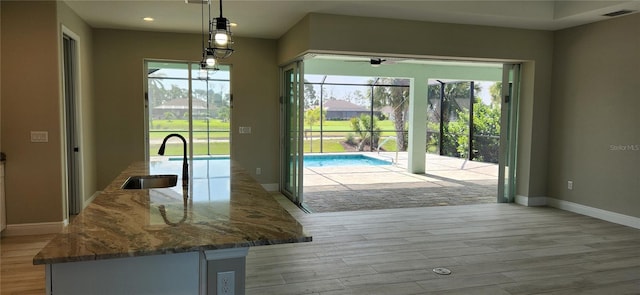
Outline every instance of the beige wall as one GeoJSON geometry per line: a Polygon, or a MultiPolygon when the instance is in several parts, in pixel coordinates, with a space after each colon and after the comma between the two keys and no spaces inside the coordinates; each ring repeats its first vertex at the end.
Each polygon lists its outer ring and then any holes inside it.
{"type": "Polygon", "coordinates": [[[307,15],[285,33],[278,41],[278,61],[280,65],[284,65],[290,62],[293,57],[299,56],[304,52],[311,48],[309,43],[310,41],[310,15],[307,15]]]}
{"type": "Polygon", "coordinates": [[[342,52],[375,55],[396,55],[437,58],[504,60],[525,61],[523,71],[523,86],[521,90],[519,140],[518,195],[529,196],[544,196],[546,192],[548,113],[550,93],[553,32],[466,25],[460,25],[400,20],[316,14],[311,14],[301,21],[281,39],[279,50],[279,62],[284,63],[306,52],[342,52]]]}
{"type": "Polygon", "coordinates": [[[551,105],[549,156],[549,196],[555,198],[632,216],[640,217],[640,139],[640,102],[638,88],[640,80],[640,13],[597,23],[559,31],[555,35],[553,97],[551,105]],[[567,190],[567,180],[574,181],[574,190],[567,190]]]}
{"type": "Polygon", "coordinates": [[[60,98],[58,53],[58,26],[55,2],[11,1],[2,1],[2,23],[1,27],[2,53],[2,111],[1,120],[2,150],[7,154],[6,173],[6,204],[8,224],[63,221],[61,150],[60,98]],[[48,131],[48,143],[30,143],[30,131],[48,131]]]}
{"type": "MultiPolygon", "coordinates": [[[[160,33],[152,32],[98,29],[94,31],[94,76],[96,121],[98,174],[98,187],[104,187],[131,162],[144,160],[144,103],[143,99],[144,59],[157,59],[191,61],[199,61],[201,57],[201,38],[199,34],[160,33]]],[[[256,177],[260,183],[277,183],[279,175],[278,160],[278,68],[276,62],[276,40],[235,38],[235,53],[223,63],[232,65],[231,82],[231,90],[233,97],[232,122],[232,142],[231,149],[232,157],[253,173],[257,167],[262,168],[262,175],[256,177]],[[238,126],[252,126],[252,134],[237,134],[238,126]]]]}

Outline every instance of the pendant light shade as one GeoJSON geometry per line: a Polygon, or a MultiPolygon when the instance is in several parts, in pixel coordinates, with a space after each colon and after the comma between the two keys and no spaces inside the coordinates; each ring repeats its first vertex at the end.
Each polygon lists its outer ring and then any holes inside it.
{"type": "Polygon", "coordinates": [[[215,58],[219,59],[223,59],[228,57],[235,51],[232,47],[233,43],[232,38],[232,34],[230,28],[230,23],[228,19],[223,17],[221,13],[221,16],[213,19],[210,23],[209,46],[212,51],[215,58]]]}
{"type": "Polygon", "coordinates": [[[219,0],[219,5],[220,13],[219,17],[213,18],[210,17],[211,8],[211,2],[208,0],[209,8],[209,21],[207,46],[204,51],[205,60],[207,64],[211,64],[210,60],[211,58],[218,59],[224,59],[230,56],[235,51],[232,47],[233,44],[230,21],[223,16],[222,4],[222,0],[219,0]]]}
{"type": "Polygon", "coordinates": [[[226,46],[229,42],[231,39],[230,25],[228,20],[225,18],[215,18],[214,21],[216,25],[216,27],[214,37],[214,44],[217,46],[226,46]]]}
{"type": "Polygon", "coordinates": [[[207,0],[209,17],[207,18],[208,26],[208,34],[205,36],[204,28],[205,24],[204,19],[204,1],[202,7],[202,34],[203,52],[200,64],[201,69],[206,70],[216,70],[217,60],[229,57],[234,51],[232,47],[233,43],[230,22],[227,18],[223,17],[222,10],[222,0],[219,0],[220,16],[216,18],[211,18],[211,0],[207,0]],[[205,48],[205,39],[207,40],[205,48]]]}
{"type": "Polygon", "coordinates": [[[204,59],[205,64],[209,67],[211,67],[215,66],[216,62],[216,60],[212,49],[210,48],[205,48],[205,52],[204,59]]]}

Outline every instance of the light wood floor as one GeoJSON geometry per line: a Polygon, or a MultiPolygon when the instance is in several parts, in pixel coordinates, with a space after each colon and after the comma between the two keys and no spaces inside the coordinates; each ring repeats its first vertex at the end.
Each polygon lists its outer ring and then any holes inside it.
{"type": "MultiPolygon", "coordinates": [[[[635,229],[551,208],[532,208],[509,204],[495,204],[308,214],[303,213],[279,196],[278,200],[299,219],[307,231],[313,235],[314,241],[309,243],[264,246],[251,248],[247,261],[247,294],[332,294],[617,294],[640,294],[640,230],[635,229]],[[431,271],[437,267],[448,267],[453,273],[447,276],[439,276],[431,271]]],[[[31,265],[31,259],[51,236],[1,238],[2,261],[1,294],[44,294],[44,269],[31,265]]]]}
{"type": "Polygon", "coordinates": [[[247,261],[247,294],[394,294],[640,294],[640,230],[635,229],[551,208],[535,208],[509,204],[483,204],[479,205],[417,208],[311,214],[294,213],[315,241],[308,243],[268,246],[251,248],[247,261]],[[447,276],[436,275],[432,270],[437,267],[448,267],[453,273],[447,276]]]}
{"type": "Polygon", "coordinates": [[[36,266],[32,265],[32,259],[49,241],[54,235],[38,235],[35,236],[2,237],[0,244],[0,294],[4,295],[17,294],[23,295],[30,294],[36,294],[40,295],[45,293],[44,275],[44,266],[40,265],[36,266]]]}

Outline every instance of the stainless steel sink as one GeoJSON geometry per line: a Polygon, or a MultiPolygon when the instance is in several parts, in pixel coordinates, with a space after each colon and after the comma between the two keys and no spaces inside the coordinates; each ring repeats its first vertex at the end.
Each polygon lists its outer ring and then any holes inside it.
{"type": "Polygon", "coordinates": [[[172,187],[176,185],[177,181],[177,175],[141,175],[137,176],[132,176],[128,178],[126,182],[122,185],[121,189],[142,189],[163,188],[172,187]]]}

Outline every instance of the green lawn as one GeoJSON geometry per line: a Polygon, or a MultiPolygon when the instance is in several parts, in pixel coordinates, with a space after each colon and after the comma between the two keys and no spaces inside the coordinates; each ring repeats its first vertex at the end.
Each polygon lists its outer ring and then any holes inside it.
{"type": "MultiPolygon", "coordinates": [[[[193,123],[193,133],[195,139],[207,139],[207,130],[209,130],[208,138],[225,139],[229,139],[230,126],[230,122],[223,122],[219,120],[194,120],[193,123]]],[[[172,120],[153,120],[150,126],[150,139],[162,139],[169,134],[176,133],[183,135],[187,138],[189,129],[188,120],[179,120],[176,119],[172,120]]]]}
{"type": "MultiPolygon", "coordinates": [[[[349,121],[325,121],[323,128],[323,152],[344,152],[345,150],[341,143],[353,132],[349,121]]],[[[229,139],[230,123],[216,120],[193,120],[193,133],[194,139],[204,140],[209,139],[229,139]],[[210,131],[206,132],[208,126],[210,131]]],[[[172,119],[174,120],[153,120],[151,124],[150,135],[150,139],[162,139],[172,133],[178,133],[188,139],[188,120],[172,119]]],[[[311,126],[305,125],[306,135],[315,137],[312,145],[309,140],[305,140],[305,152],[320,152],[320,125],[311,126]]],[[[394,129],[394,123],[390,120],[378,121],[378,127],[386,131],[381,132],[381,141],[390,136],[396,136],[396,131],[388,131],[394,129]]],[[[209,154],[229,154],[229,142],[211,142],[209,145],[209,154]]],[[[166,152],[169,155],[182,155],[182,148],[179,142],[171,140],[168,144],[166,152]]],[[[207,154],[207,144],[203,142],[194,142],[194,153],[197,155],[203,155],[207,154]]],[[[383,147],[387,151],[395,151],[396,147],[396,140],[388,140],[383,147]]],[[[159,143],[150,146],[153,155],[159,147],[159,143]]]]}
{"type": "MultiPolygon", "coordinates": [[[[225,131],[209,132],[207,139],[207,132],[203,131],[198,131],[194,130],[193,133],[194,139],[199,139],[203,140],[210,139],[229,139],[229,131],[225,131]]],[[[165,131],[158,131],[150,130],[150,139],[163,139],[168,135],[172,133],[178,133],[188,139],[189,134],[187,130],[183,130],[181,131],[177,130],[165,131]]]]}
{"type": "MultiPolygon", "coordinates": [[[[352,131],[351,125],[350,121],[335,121],[332,120],[328,121],[323,121],[323,131],[352,131]]],[[[382,121],[377,121],[377,126],[382,130],[395,130],[394,122],[390,120],[384,120],[382,121]]],[[[316,124],[312,126],[305,124],[303,129],[307,130],[320,131],[320,125],[316,124]]]]}
{"type": "MultiPolygon", "coordinates": [[[[345,151],[344,147],[339,143],[343,140],[331,139],[333,140],[324,140],[323,142],[322,151],[328,153],[346,152],[345,151]]],[[[314,139],[311,145],[311,141],[307,140],[304,141],[304,153],[314,152],[315,153],[320,152],[320,139],[314,139]]]]}
{"type": "MultiPolygon", "coordinates": [[[[207,144],[203,142],[197,142],[193,144],[194,155],[230,155],[230,149],[229,142],[212,142],[209,146],[209,150],[207,150],[207,144]]],[[[183,147],[181,143],[177,142],[170,142],[166,144],[165,155],[170,156],[182,156],[183,151],[183,147]]],[[[150,153],[152,156],[157,154],[160,144],[150,144],[150,153]]]]}
{"type": "MultiPolygon", "coordinates": [[[[345,139],[324,139],[322,147],[322,152],[327,153],[334,153],[345,152],[345,149],[341,143],[345,139]]],[[[318,153],[320,152],[320,139],[314,139],[312,145],[310,140],[304,140],[304,152],[307,153],[311,152],[318,153]]],[[[396,151],[396,140],[389,140],[381,147],[386,151],[396,151]]]]}

